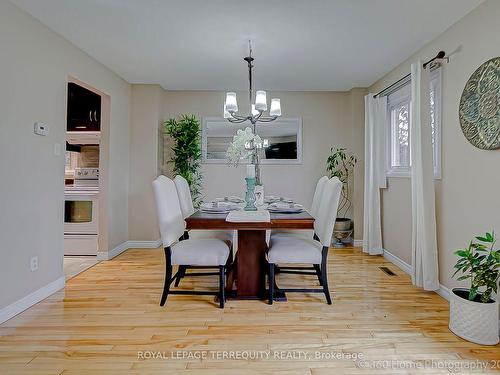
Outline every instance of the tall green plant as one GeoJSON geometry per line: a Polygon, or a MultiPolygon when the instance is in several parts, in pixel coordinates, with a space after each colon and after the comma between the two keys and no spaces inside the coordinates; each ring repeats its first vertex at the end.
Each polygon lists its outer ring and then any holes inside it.
{"type": "Polygon", "coordinates": [[[169,162],[174,164],[173,172],[185,178],[189,184],[195,207],[198,207],[201,201],[201,187],[202,177],[200,169],[201,165],[201,139],[200,124],[197,118],[193,115],[182,115],[179,120],[172,118],[168,120],[164,123],[166,133],[173,139],[173,155],[169,162]]]}
{"type": "Polygon", "coordinates": [[[496,241],[494,233],[487,233],[483,236],[477,236],[474,240],[470,242],[468,248],[456,250],[455,254],[460,258],[454,267],[456,270],[453,277],[460,271],[464,274],[457,279],[462,280],[470,279],[471,283],[468,299],[474,301],[480,292],[480,302],[485,303],[489,302],[493,292],[497,293],[498,282],[500,275],[500,250],[494,249],[496,241]],[[485,290],[481,293],[480,288],[485,290]]]}
{"type": "Polygon", "coordinates": [[[342,184],[341,198],[339,203],[338,214],[344,218],[352,205],[350,198],[350,193],[349,186],[350,176],[354,169],[357,160],[355,156],[349,153],[347,153],[345,148],[331,148],[331,153],[327,160],[327,170],[331,177],[338,177],[342,184]]]}

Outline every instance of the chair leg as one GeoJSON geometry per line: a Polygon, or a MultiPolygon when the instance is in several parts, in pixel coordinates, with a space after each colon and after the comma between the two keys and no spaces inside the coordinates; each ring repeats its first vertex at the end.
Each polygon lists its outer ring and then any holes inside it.
{"type": "Polygon", "coordinates": [[[318,264],[314,264],[313,266],[316,272],[319,283],[322,286],[323,285],[321,277],[321,272],[320,265],[318,264]]]}
{"type": "Polygon", "coordinates": [[[171,282],[172,274],[171,253],[170,247],[166,247],[165,249],[164,247],[165,259],[166,266],[165,271],[165,277],[163,291],[161,299],[160,306],[164,306],[166,302],[169,292],[171,282]]]}
{"type": "Polygon", "coordinates": [[[268,280],[269,284],[269,295],[268,304],[271,305],[273,304],[274,294],[274,282],[275,284],[274,275],[274,269],[275,265],[271,263],[269,263],[269,276],[268,280]]]}
{"type": "Polygon", "coordinates": [[[177,287],[178,287],[181,280],[181,279],[185,277],[186,271],[186,266],[179,266],[177,277],[174,286],[177,287]]]}
{"type": "Polygon", "coordinates": [[[225,299],[225,266],[219,266],[219,302],[220,308],[224,309],[225,299]]]}
{"type": "Polygon", "coordinates": [[[332,302],[328,286],[327,271],[327,263],[328,247],[323,247],[322,254],[321,275],[321,277],[323,289],[324,294],[328,304],[331,306],[332,302]]]}
{"type": "Polygon", "coordinates": [[[233,256],[233,248],[231,245],[230,250],[230,252],[228,258],[226,262],[226,270],[230,268],[233,263],[234,259],[233,261],[234,254],[233,256]]]}

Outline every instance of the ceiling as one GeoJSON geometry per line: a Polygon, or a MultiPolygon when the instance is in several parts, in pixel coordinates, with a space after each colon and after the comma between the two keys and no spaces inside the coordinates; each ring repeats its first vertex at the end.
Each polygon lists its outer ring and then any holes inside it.
{"type": "Polygon", "coordinates": [[[247,90],[247,67],[242,58],[248,54],[248,39],[252,40],[255,63],[255,87],[270,90],[325,90],[342,91],[370,85],[480,4],[481,0],[196,0],[10,0],[131,83],[156,83],[168,90],[247,90]]]}

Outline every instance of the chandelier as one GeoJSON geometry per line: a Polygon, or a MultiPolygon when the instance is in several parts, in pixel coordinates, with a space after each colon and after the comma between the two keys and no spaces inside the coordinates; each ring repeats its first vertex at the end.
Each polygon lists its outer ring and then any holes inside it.
{"type": "Polygon", "coordinates": [[[249,41],[249,55],[243,59],[248,63],[249,91],[249,104],[250,102],[249,113],[247,116],[237,115],[238,107],[236,93],[234,92],[227,92],[224,104],[224,118],[233,123],[241,123],[249,120],[253,126],[255,135],[255,124],[258,122],[270,122],[275,120],[281,116],[281,110],[280,99],[276,98],[271,99],[269,112],[269,116],[263,116],[264,112],[268,110],[266,92],[261,90],[256,91],[255,99],[255,103],[252,105],[253,93],[252,71],[254,58],[252,56],[252,52],[251,41],[249,41]]]}

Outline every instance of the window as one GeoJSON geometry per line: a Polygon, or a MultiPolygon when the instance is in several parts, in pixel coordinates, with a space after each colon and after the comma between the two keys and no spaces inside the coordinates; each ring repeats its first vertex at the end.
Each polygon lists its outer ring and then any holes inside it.
{"type": "Polygon", "coordinates": [[[400,176],[409,175],[410,159],[410,133],[409,133],[411,106],[410,91],[410,85],[408,84],[388,96],[388,115],[390,126],[389,132],[388,169],[389,175],[396,176],[400,176]]]}
{"type": "MultiPolygon", "coordinates": [[[[412,106],[411,105],[411,86],[409,82],[388,96],[388,120],[389,122],[387,160],[387,175],[394,177],[409,177],[411,164],[410,149],[410,122],[412,106]]],[[[433,152],[434,172],[435,178],[441,178],[441,70],[437,69],[431,72],[430,91],[430,123],[432,135],[433,152]]]]}

